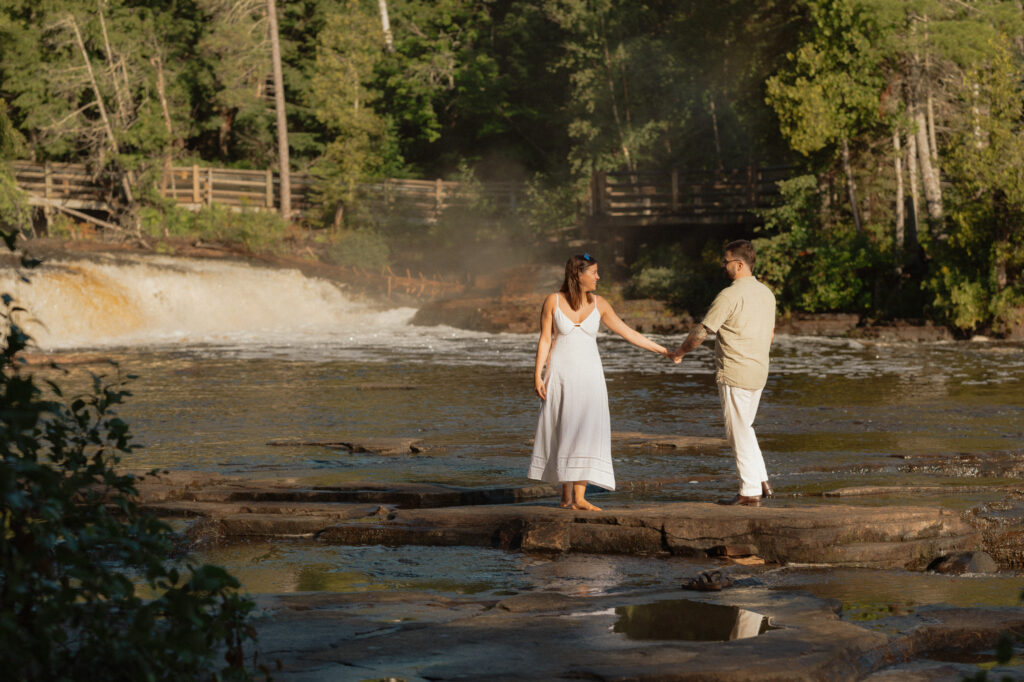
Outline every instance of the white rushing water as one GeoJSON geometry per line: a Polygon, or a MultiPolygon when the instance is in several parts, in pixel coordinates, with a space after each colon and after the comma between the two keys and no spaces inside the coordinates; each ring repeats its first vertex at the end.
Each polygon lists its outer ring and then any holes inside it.
{"type": "Polygon", "coordinates": [[[154,346],[190,344],[263,345],[307,345],[333,338],[378,333],[405,329],[415,310],[408,308],[379,311],[350,299],[336,283],[305,276],[297,270],[262,268],[239,263],[144,256],[123,257],[51,262],[28,273],[30,283],[21,282],[13,270],[0,270],[0,291],[11,294],[18,305],[27,310],[18,318],[42,350],[123,346],[154,346]]]}

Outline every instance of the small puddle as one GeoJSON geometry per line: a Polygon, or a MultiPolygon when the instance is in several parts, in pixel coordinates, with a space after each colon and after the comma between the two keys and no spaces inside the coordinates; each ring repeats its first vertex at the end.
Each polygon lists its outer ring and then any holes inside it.
{"type": "Polygon", "coordinates": [[[685,599],[660,601],[648,604],[618,607],[614,611],[619,617],[612,628],[613,632],[625,634],[627,638],[635,640],[727,641],[753,637],[778,628],[770,623],[770,619],[762,614],[732,606],[715,605],[685,599]]]}

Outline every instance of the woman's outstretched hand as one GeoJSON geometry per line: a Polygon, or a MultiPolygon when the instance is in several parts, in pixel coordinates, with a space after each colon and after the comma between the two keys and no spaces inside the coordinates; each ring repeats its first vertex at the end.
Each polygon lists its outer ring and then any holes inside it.
{"type": "Polygon", "coordinates": [[[535,377],[535,392],[541,400],[546,400],[546,388],[545,383],[541,377],[535,377]]]}
{"type": "Polygon", "coordinates": [[[669,350],[665,349],[664,356],[673,361],[674,364],[679,364],[683,358],[683,354],[678,354],[678,349],[674,351],[669,350]]]}

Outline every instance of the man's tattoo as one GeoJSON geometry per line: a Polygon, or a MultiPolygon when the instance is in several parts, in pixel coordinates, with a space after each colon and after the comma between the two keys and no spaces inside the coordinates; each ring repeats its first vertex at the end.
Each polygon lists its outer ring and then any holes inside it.
{"type": "Polygon", "coordinates": [[[682,349],[686,354],[694,350],[701,345],[708,335],[708,331],[703,324],[697,324],[690,332],[682,346],[682,349]]]}

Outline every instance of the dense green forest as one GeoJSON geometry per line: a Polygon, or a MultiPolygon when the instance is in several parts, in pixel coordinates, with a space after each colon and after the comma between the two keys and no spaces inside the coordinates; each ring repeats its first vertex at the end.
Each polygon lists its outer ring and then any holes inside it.
{"type": "MultiPolygon", "coordinates": [[[[760,273],[790,310],[856,312],[866,315],[928,317],[967,332],[1004,330],[1024,304],[1024,120],[1024,11],[1019,0],[630,0],[290,0],[276,4],[291,169],[314,173],[325,208],[348,196],[357,182],[383,177],[515,180],[528,184],[527,201],[500,228],[442,224],[414,237],[347,213],[345,229],[331,237],[338,251],[380,263],[409,245],[463,245],[498,240],[539,240],[577,220],[592,171],[680,168],[713,170],[754,164],[794,166],[777,208],[767,211],[758,237],[760,273]]],[[[119,180],[127,222],[177,224],[183,221],[152,195],[153,180],[167,163],[263,168],[279,165],[268,0],[5,0],[0,7],[0,153],[4,158],[85,162],[119,180]]],[[[632,286],[637,295],[655,293],[688,307],[692,282],[706,277],[713,257],[664,245],[637,251],[632,286]]],[[[0,186],[0,215],[13,224],[26,218],[8,174],[0,186]]],[[[309,220],[331,222],[332,210],[309,220]]]]}

